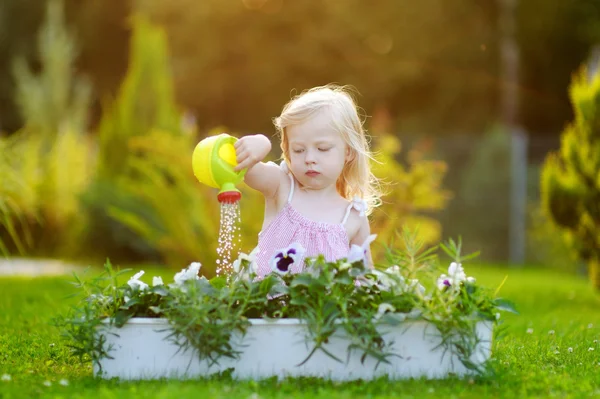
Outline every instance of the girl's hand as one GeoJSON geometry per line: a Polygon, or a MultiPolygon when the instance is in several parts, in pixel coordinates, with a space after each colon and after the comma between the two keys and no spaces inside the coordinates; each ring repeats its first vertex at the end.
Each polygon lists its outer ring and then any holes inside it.
{"type": "Polygon", "coordinates": [[[238,165],[234,169],[236,172],[246,168],[250,169],[255,165],[263,160],[271,150],[271,142],[266,136],[258,134],[260,135],[245,136],[239,139],[234,145],[236,152],[238,165]]]}

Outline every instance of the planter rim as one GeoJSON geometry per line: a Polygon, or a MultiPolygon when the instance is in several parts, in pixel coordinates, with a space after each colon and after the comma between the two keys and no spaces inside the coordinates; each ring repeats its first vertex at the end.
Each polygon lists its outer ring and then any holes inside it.
{"type": "MultiPolygon", "coordinates": [[[[249,322],[253,325],[305,325],[307,322],[297,318],[275,319],[249,318],[249,322]]],[[[125,324],[144,325],[169,325],[169,321],[165,318],[132,317],[125,324]]],[[[399,324],[412,324],[425,323],[430,324],[430,322],[422,319],[410,319],[406,319],[399,324]]],[[[110,318],[102,319],[102,324],[110,324],[110,318]]],[[[484,320],[479,320],[478,323],[491,323],[491,322],[484,320]]]]}

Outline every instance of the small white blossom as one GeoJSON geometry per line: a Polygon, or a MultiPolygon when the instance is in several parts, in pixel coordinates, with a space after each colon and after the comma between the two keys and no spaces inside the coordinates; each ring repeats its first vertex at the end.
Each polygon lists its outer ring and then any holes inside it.
{"type": "Polygon", "coordinates": [[[594,344],[598,343],[598,340],[593,340],[593,343],[596,343],[594,344]]]}
{"type": "Polygon", "coordinates": [[[554,353],[556,355],[560,354],[561,353],[557,350],[555,350],[554,353]]]}
{"type": "Polygon", "coordinates": [[[526,332],[528,334],[532,334],[534,330],[532,329],[534,328],[528,328],[526,332]]]}
{"type": "Polygon", "coordinates": [[[569,347],[568,350],[569,353],[572,353],[573,352],[573,348],[571,347],[569,347]]]}
{"type": "Polygon", "coordinates": [[[47,380],[43,382],[43,385],[47,387],[49,387],[53,384],[49,381],[47,380]]]}
{"type": "Polygon", "coordinates": [[[245,279],[249,279],[251,274],[257,274],[258,270],[258,266],[256,262],[256,258],[260,251],[258,245],[250,254],[240,253],[237,259],[233,262],[232,266],[234,273],[240,277],[245,279]],[[243,267],[243,262],[247,263],[248,267],[243,267]]]}
{"type": "Polygon", "coordinates": [[[588,324],[587,328],[588,326],[588,330],[589,329],[593,328],[593,324],[591,323],[589,324],[588,324]]]}
{"type": "Polygon", "coordinates": [[[143,291],[149,288],[147,284],[139,280],[144,273],[145,273],[143,270],[133,275],[135,276],[131,277],[127,283],[132,289],[136,289],[136,287],[139,291],[143,291]]]}
{"type": "Polygon", "coordinates": [[[59,382],[60,385],[64,386],[68,386],[69,384],[68,380],[64,379],[61,379],[59,382]]]}
{"type": "Polygon", "coordinates": [[[161,276],[154,276],[152,281],[152,285],[155,286],[165,285],[164,284],[161,276]]]}
{"type": "Polygon", "coordinates": [[[499,320],[501,316],[501,315],[498,311],[495,315],[496,320],[499,320]]]}
{"type": "Polygon", "coordinates": [[[591,347],[590,348],[589,346],[588,351],[590,351],[590,352],[595,350],[595,348],[591,347]]]}
{"type": "Polygon", "coordinates": [[[174,280],[177,285],[182,285],[185,281],[192,280],[198,280],[199,278],[198,274],[201,267],[201,264],[198,262],[192,262],[188,267],[175,274],[174,280]]]}
{"type": "Polygon", "coordinates": [[[464,269],[461,264],[456,262],[452,262],[448,269],[448,275],[442,274],[437,280],[437,286],[440,290],[446,287],[450,287],[459,288],[461,283],[467,282],[470,283],[475,283],[475,278],[471,277],[467,277],[464,269]]]}
{"type": "Polygon", "coordinates": [[[555,331],[554,330],[550,330],[548,333],[548,335],[554,335],[555,333],[555,331]]]}
{"type": "Polygon", "coordinates": [[[12,379],[12,377],[8,374],[3,374],[0,379],[3,381],[11,381],[12,379]]]}

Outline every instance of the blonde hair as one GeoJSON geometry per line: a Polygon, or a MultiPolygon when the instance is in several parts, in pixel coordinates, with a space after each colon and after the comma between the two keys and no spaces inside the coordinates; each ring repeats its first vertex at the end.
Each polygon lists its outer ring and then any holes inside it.
{"type": "Polygon", "coordinates": [[[351,153],[350,160],[345,163],[343,170],[336,183],[337,192],[343,197],[350,200],[356,196],[363,199],[367,204],[367,214],[371,213],[373,209],[380,204],[381,194],[379,180],[371,173],[370,162],[373,159],[358,108],[347,86],[330,85],[315,87],[296,96],[285,105],[279,117],[274,118],[274,124],[281,138],[282,157],[289,167],[290,160],[288,140],[285,128],[303,123],[324,109],[331,117],[332,126],[341,136],[350,149],[351,153]]]}

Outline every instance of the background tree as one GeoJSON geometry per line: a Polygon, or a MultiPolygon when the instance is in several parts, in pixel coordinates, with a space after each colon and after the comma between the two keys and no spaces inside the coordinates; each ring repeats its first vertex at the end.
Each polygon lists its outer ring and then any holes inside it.
{"type": "MultiPolygon", "coordinates": [[[[178,102],[196,115],[202,131],[224,124],[235,131],[272,131],[270,120],[290,96],[290,89],[301,89],[331,81],[354,84],[362,94],[361,104],[369,115],[382,104],[393,114],[393,132],[407,131],[443,134],[455,131],[479,133],[498,118],[498,89],[502,84],[498,68],[498,2],[425,0],[418,2],[402,0],[304,2],[284,0],[216,0],[167,2],[154,0],[67,0],[66,8],[69,24],[77,29],[81,50],[77,64],[79,69],[89,75],[96,89],[95,104],[107,96],[114,96],[126,70],[131,12],[142,11],[166,28],[172,53],[174,83],[178,102]]],[[[531,132],[555,135],[571,117],[566,90],[571,73],[587,56],[589,48],[599,40],[600,4],[594,0],[568,2],[557,0],[518,1],[516,20],[518,44],[521,49],[519,121],[531,132]]],[[[14,83],[9,66],[16,55],[25,55],[32,64],[36,65],[35,34],[41,22],[45,1],[3,0],[0,5],[0,130],[15,131],[22,124],[12,100],[14,83]]]]}
{"type": "Polygon", "coordinates": [[[570,89],[570,95],[576,119],[562,132],[560,151],[548,155],[542,173],[542,200],[548,214],[567,236],[578,257],[587,262],[591,280],[595,287],[600,289],[600,73],[596,73],[590,81],[584,68],[574,79],[570,89]]]}

